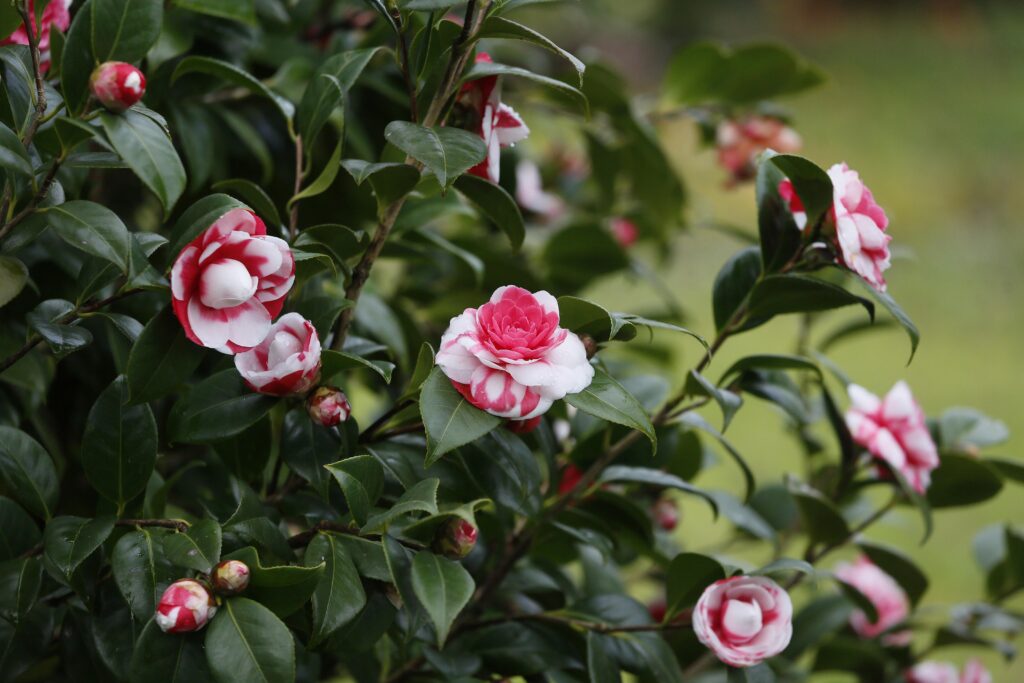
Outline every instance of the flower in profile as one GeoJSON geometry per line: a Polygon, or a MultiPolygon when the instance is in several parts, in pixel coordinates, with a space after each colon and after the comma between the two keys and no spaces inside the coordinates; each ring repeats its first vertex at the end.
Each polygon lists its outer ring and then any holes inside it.
{"type": "Polygon", "coordinates": [[[315,327],[298,313],[288,313],[274,323],[264,340],[256,346],[235,356],[236,369],[250,388],[260,393],[276,396],[304,395],[316,384],[319,378],[321,363],[321,347],[315,327]]]}
{"type": "Polygon", "coordinates": [[[197,344],[229,354],[239,353],[259,345],[270,331],[272,321],[280,312],[295,278],[295,261],[288,244],[281,239],[266,235],[266,225],[251,210],[238,208],[227,212],[183,249],[174,263],[171,274],[171,288],[173,309],[188,338],[197,344]]]}
{"type": "Polygon", "coordinates": [[[801,137],[782,120],[775,117],[759,115],[753,115],[738,119],[725,119],[719,125],[716,132],[716,143],[719,164],[730,173],[730,185],[752,179],[756,174],[758,156],[769,148],[780,153],[791,153],[799,151],[802,145],[801,137]]]}
{"type": "Polygon", "coordinates": [[[788,593],[771,579],[761,576],[737,576],[715,582],[705,590],[693,611],[693,628],[700,642],[710,649],[721,662],[734,667],[751,667],[782,652],[790,642],[792,635],[792,604],[788,593]]]}
{"type": "Polygon", "coordinates": [[[120,113],[130,108],[142,99],[146,88],[146,80],[143,72],[131,64],[124,62],[105,62],[94,69],[90,79],[90,91],[103,107],[114,113],[120,113]]]}
{"type": "Polygon", "coordinates": [[[846,423],[854,440],[866,448],[877,458],[884,461],[894,470],[900,473],[917,492],[924,493],[930,485],[932,471],[939,466],[938,452],[926,423],[924,412],[914,398],[908,385],[900,380],[882,400],[862,387],[852,384],[847,388],[852,404],[846,414],[846,423]]]}
{"type": "Polygon", "coordinates": [[[201,630],[212,619],[216,611],[215,599],[203,585],[193,579],[181,579],[171,584],[164,592],[158,604],[155,616],[156,624],[166,633],[183,633],[201,630]]]}
{"type": "Polygon", "coordinates": [[[478,308],[469,308],[451,320],[436,358],[437,363],[459,392],[473,405],[494,415],[515,420],[529,420],[546,412],[555,401],[585,389],[593,379],[594,371],[587,358],[586,349],[577,335],[559,326],[558,302],[546,291],[534,293],[515,286],[505,286],[497,289],[488,302],[478,308]]]}
{"type": "MultiPolygon", "coordinates": [[[[40,67],[43,72],[48,71],[50,64],[50,54],[51,34],[54,29],[61,32],[67,31],[71,23],[70,8],[73,0],[53,0],[47,4],[40,19],[38,30],[36,25],[34,0],[29,0],[28,9],[33,32],[38,38],[38,47],[41,57],[40,67]]],[[[23,22],[12,34],[0,40],[0,45],[29,45],[29,35],[23,22]]]]}
{"type": "Polygon", "coordinates": [[[834,572],[836,578],[854,587],[868,599],[874,607],[878,617],[873,621],[861,610],[854,611],[850,618],[850,625],[858,635],[864,638],[873,638],[892,628],[906,619],[910,611],[909,601],[905,593],[892,577],[880,569],[866,557],[862,556],[852,564],[844,563],[837,566],[834,572]]]}
{"type": "MultiPolygon", "coordinates": [[[[487,153],[486,159],[470,169],[470,173],[497,183],[500,178],[500,150],[511,146],[527,138],[530,131],[516,112],[500,100],[499,78],[496,74],[475,79],[464,84],[459,95],[459,102],[473,114],[472,128],[485,142],[487,153]]],[[[482,52],[476,55],[476,63],[489,63],[493,61],[488,53],[482,52]]]]}

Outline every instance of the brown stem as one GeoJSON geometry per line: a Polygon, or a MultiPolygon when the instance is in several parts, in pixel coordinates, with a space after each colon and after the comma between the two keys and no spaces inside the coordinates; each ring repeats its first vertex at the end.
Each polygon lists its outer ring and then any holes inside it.
{"type": "Polygon", "coordinates": [[[41,66],[41,57],[39,49],[39,34],[42,26],[36,26],[31,16],[30,3],[26,1],[18,3],[18,10],[24,23],[29,43],[31,61],[33,70],[36,93],[36,101],[34,113],[23,138],[23,142],[26,147],[30,145],[46,112],[46,95],[44,81],[41,66]]]}
{"type": "Polygon", "coordinates": [[[121,527],[150,527],[172,529],[183,533],[188,531],[190,527],[189,523],[183,520],[171,519],[120,519],[115,522],[115,525],[121,527]]]}
{"type": "Polygon", "coordinates": [[[301,135],[297,135],[295,139],[295,177],[293,197],[294,202],[290,211],[289,224],[289,233],[291,241],[294,242],[297,236],[298,231],[299,209],[299,201],[294,201],[294,197],[300,193],[304,176],[303,163],[304,165],[304,152],[302,139],[301,135]]]}
{"type": "MultiPolygon", "coordinates": [[[[324,531],[360,537],[366,539],[373,539],[378,540],[383,538],[378,534],[361,535],[359,530],[346,524],[327,521],[320,521],[311,528],[291,537],[287,541],[290,547],[295,548],[303,547],[309,544],[317,534],[324,531]]],[[[423,550],[423,545],[407,540],[398,540],[404,545],[415,550],[423,550]]]]}
{"type": "Polygon", "coordinates": [[[681,614],[679,618],[667,623],[624,625],[619,625],[594,622],[545,613],[508,615],[491,619],[468,623],[464,628],[473,629],[510,622],[535,621],[563,626],[605,634],[626,633],[657,632],[678,630],[691,628],[690,611],[681,614]]]}

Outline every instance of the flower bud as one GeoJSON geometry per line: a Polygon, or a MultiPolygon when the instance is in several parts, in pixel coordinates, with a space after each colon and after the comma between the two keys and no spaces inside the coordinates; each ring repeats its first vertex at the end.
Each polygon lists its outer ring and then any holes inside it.
{"type": "Polygon", "coordinates": [[[250,578],[250,570],[246,564],[237,560],[225,560],[217,565],[212,572],[211,579],[215,591],[223,595],[230,596],[237,595],[245,591],[249,584],[250,578]]]}
{"type": "Polygon", "coordinates": [[[435,540],[434,549],[452,560],[460,560],[468,556],[475,546],[477,539],[478,529],[470,523],[460,518],[453,518],[440,528],[435,540]]]}
{"type": "Polygon", "coordinates": [[[558,494],[565,495],[573,490],[583,477],[583,471],[573,463],[569,463],[563,468],[558,487],[558,494]]]}
{"type": "Polygon", "coordinates": [[[351,412],[351,407],[345,394],[339,388],[328,386],[321,386],[308,398],[307,407],[311,419],[325,427],[333,427],[348,419],[351,412]]]}
{"type": "Polygon", "coordinates": [[[533,432],[539,425],[543,417],[539,415],[527,420],[509,420],[504,427],[510,431],[517,434],[525,434],[533,432]]]}
{"type": "Polygon", "coordinates": [[[654,503],[652,510],[652,514],[659,527],[666,531],[672,531],[677,527],[679,520],[679,512],[678,507],[675,501],[669,498],[661,498],[654,503]]]}
{"type": "Polygon", "coordinates": [[[171,584],[164,592],[157,607],[155,618],[157,625],[166,633],[181,633],[197,631],[203,628],[213,617],[216,611],[215,599],[203,585],[193,579],[181,579],[171,584]]]}
{"type": "Polygon", "coordinates": [[[636,242],[639,236],[639,230],[634,222],[626,218],[620,217],[611,219],[610,226],[612,234],[615,239],[623,249],[628,249],[636,242]]]}
{"type": "Polygon", "coordinates": [[[100,64],[93,72],[90,79],[90,90],[99,102],[108,110],[115,113],[120,113],[128,109],[141,100],[145,92],[146,82],[144,74],[136,67],[128,63],[111,61],[100,64]]]}

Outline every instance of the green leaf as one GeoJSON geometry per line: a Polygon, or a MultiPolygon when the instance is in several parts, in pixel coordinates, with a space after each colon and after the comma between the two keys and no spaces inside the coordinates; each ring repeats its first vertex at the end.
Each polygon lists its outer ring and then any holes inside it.
{"type": "Polygon", "coordinates": [[[100,494],[122,506],[144,490],[154,468],[157,452],[158,438],[156,421],[147,404],[130,405],[127,379],[120,375],[99,397],[89,413],[82,441],[81,456],[83,468],[90,483],[100,494]]]}
{"type": "Polygon", "coordinates": [[[997,495],[1003,487],[1003,482],[997,471],[984,462],[972,457],[951,453],[946,453],[941,455],[939,468],[932,472],[932,481],[926,493],[927,502],[934,508],[956,507],[975,504],[989,499],[997,495]]]}
{"type": "Polygon", "coordinates": [[[509,39],[526,41],[544,48],[565,59],[578,74],[581,86],[586,66],[582,61],[569,52],[560,47],[550,39],[531,28],[515,21],[497,16],[489,16],[478,33],[479,38],[490,38],[509,39]]]}
{"type": "Polygon", "coordinates": [[[595,223],[580,223],[570,225],[556,232],[545,244],[542,259],[553,286],[560,290],[571,291],[579,290],[599,277],[627,269],[629,265],[628,256],[605,227],[595,223]]]}
{"type": "Polygon", "coordinates": [[[244,203],[224,194],[214,194],[200,199],[183,212],[169,234],[169,244],[165,252],[171,260],[176,259],[181,250],[191,241],[208,228],[218,219],[231,210],[237,208],[249,208],[244,203]]]}
{"type": "Polygon", "coordinates": [[[142,622],[152,617],[163,590],[178,577],[179,573],[165,557],[162,541],[168,532],[160,529],[142,528],[127,533],[116,542],[111,555],[111,564],[114,580],[136,619],[142,622]]]}
{"type": "Polygon", "coordinates": [[[125,372],[131,400],[136,403],[144,403],[167,395],[188,379],[205,355],[204,348],[188,340],[182,327],[169,305],[146,325],[130,351],[125,372]]]}
{"type": "Polygon", "coordinates": [[[753,326],[776,315],[830,310],[851,305],[860,305],[864,307],[869,316],[873,321],[875,308],[873,303],[866,299],[852,294],[840,287],[808,275],[790,274],[788,275],[770,275],[762,279],[751,292],[748,307],[748,320],[753,322],[746,327],[753,326]]]}
{"type": "Polygon", "coordinates": [[[501,230],[505,233],[514,249],[519,249],[525,238],[525,226],[519,206],[509,193],[499,185],[474,175],[467,174],[460,177],[455,183],[455,188],[462,194],[501,230]]]}
{"type": "Polygon", "coordinates": [[[343,107],[344,91],[337,77],[330,73],[324,73],[322,66],[306,87],[296,113],[297,126],[306,154],[310,155],[318,136],[334,112],[343,107]]]}
{"type": "Polygon", "coordinates": [[[14,3],[0,2],[0,35],[8,36],[16,30],[23,23],[20,15],[14,3]]]}
{"type": "Polygon", "coordinates": [[[776,677],[774,671],[766,664],[761,663],[750,667],[742,668],[728,668],[727,683],[776,683],[776,677]]]}
{"type": "Polygon", "coordinates": [[[167,634],[162,631],[152,618],[145,625],[135,645],[130,667],[130,680],[134,683],[213,683],[213,678],[206,661],[203,645],[203,634],[192,633],[180,634],[167,634]]]}
{"type": "Polygon", "coordinates": [[[224,18],[255,26],[257,22],[256,11],[256,0],[173,0],[173,4],[180,8],[211,16],[224,18]]]}
{"type": "Polygon", "coordinates": [[[90,96],[89,83],[93,69],[98,63],[92,49],[93,24],[92,20],[93,12],[78,10],[75,15],[67,35],[61,58],[61,84],[67,109],[75,115],[82,112],[90,96]]]}
{"type": "Polygon", "coordinates": [[[366,595],[355,566],[346,549],[337,536],[320,532],[312,541],[305,552],[304,561],[307,566],[321,565],[325,567],[312,596],[313,629],[310,642],[311,646],[321,642],[356,617],[366,604],[366,595]]]}
{"type": "Polygon", "coordinates": [[[856,545],[866,554],[870,560],[898,583],[906,593],[912,605],[917,605],[927,589],[929,584],[929,580],[926,574],[906,555],[896,548],[866,541],[861,541],[856,545]]]}
{"type": "Polygon", "coordinates": [[[250,580],[245,596],[262,604],[281,618],[287,617],[301,609],[310,599],[325,573],[325,566],[321,563],[310,563],[307,550],[307,566],[264,566],[254,547],[247,547],[227,555],[223,559],[239,560],[247,565],[250,571],[250,580]]]}
{"type": "Polygon", "coordinates": [[[690,395],[702,395],[713,399],[719,405],[723,419],[722,431],[724,432],[728,427],[736,413],[742,405],[743,400],[740,394],[728,389],[720,388],[695,370],[691,370],[686,381],[686,392],[690,395]]]}
{"type": "MultiPolygon", "coordinates": [[[[799,156],[786,154],[774,154],[763,157],[762,163],[777,167],[792,183],[807,215],[807,225],[810,229],[817,224],[833,206],[834,202],[833,186],[830,178],[826,172],[808,159],[799,156]]],[[[778,192],[778,183],[774,190],[778,192]]]]}
{"type": "Polygon", "coordinates": [[[354,354],[337,351],[323,351],[322,356],[322,375],[326,378],[334,376],[341,372],[359,369],[369,369],[382,378],[386,383],[390,383],[395,364],[386,361],[367,359],[354,354]]]}
{"type": "Polygon", "coordinates": [[[588,631],[586,636],[587,652],[587,670],[589,683],[621,683],[621,672],[617,664],[606,651],[600,635],[593,631],[588,631]]]}
{"type": "Polygon", "coordinates": [[[295,657],[293,637],[288,628],[269,609],[249,599],[237,597],[225,601],[208,627],[205,644],[208,665],[219,683],[293,683],[295,679],[295,657]]]}
{"type": "Polygon", "coordinates": [[[815,362],[807,358],[800,356],[780,354],[757,354],[742,358],[734,363],[723,374],[718,383],[722,384],[730,377],[751,370],[801,370],[813,372],[820,380],[822,376],[820,368],[815,362]]]}
{"type": "MultiPolygon", "coordinates": [[[[198,73],[213,76],[246,90],[255,95],[265,97],[271,100],[290,125],[295,111],[294,105],[284,97],[275,93],[260,81],[247,72],[236,66],[227,62],[208,57],[196,56],[188,56],[178,63],[171,78],[172,84],[186,74],[198,73]]],[[[208,0],[203,0],[195,5],[206,5],[208,0]]],[[[181,5],[181,0],[177,0],[177,4],[181,5]]]]}
{"type": "Polygon", "coordinates": [[[642,432],[651,442],[653,449],[657,451],[657,436],[648,414],[638,400],[613,378],[600,368],[595,368],[594,378],[590,385],[580,393],[568,395],[564,398],[567,403],[588,414],[642,432]]]}
{"type": "Polygon", "coordinates": [[[681,553],[672,559],[667,571],[666,588],[666,622],[670,620],[681,611],[694,605],[709,585],[726,577],[725,570],[718,561],[710,557],[695,553],[681,553]]]}
{"type": "Polygon", "coordinates": [[[0,309],[14,299],[21,292],[28,281],[28,268],[19,260],[10,256],[0,255],[0,309]]]}
{"type": "Polygon", "coordinates": [[[222,533],[220,524],[215,519],[205,518],[192,525],[187,532],[170,535],[164,539],[164,552],[169,562],[179,567],[194,569],[201,572],[209,572],[220,560],[222,544],[222,533]]]}
{"type": "Polygon", "coordinates": [[[679,664],[669,644],[657,634],[646,633],[638,634],[625,634],[622,639],[630,644],[640,658],[642,666],[657,683],[685,683],[681,673],[679,664]]]}
{"type": "Polygon", "coordinates": [[[865,290],[869,296],[882,305],[905,331],[910,339],[911,351],[908,364],[912,361],[920,341],[920,332],[914,323],[910,318],[889,294],[877,290],[861,278],[855,278],[865,290]]]}
{"type": "Polygon", "coordinates": [[[114,528],[114,518],[109,516],[92,519],[69,516],[62,516],[51,519],[44,530],[44,553],[48,561],[61,572],[66,580],[70,580],[71,576],[81,563],[97,550],[108,537],[114,528]]]}
{"type": "MultiPolygon", "coordinates": [[[[773,152],[769,150],[763,154],[757,172],[756,184],[759,233],[764,273],[777,272],[793,260],[802,249],[805,233],[800,230],[788,205],[779,192],[779,186],[786,176],[780,167],[771,162],[773,152]]],[[[816,215],[821,218],[822,212],[816,204],[813,209],[820,212],[816,215]]],[[[808,234],[815,224],[808,220],[808,234]]],[[[831,192],[831,182],[827,177],[829,192],[831,192]]]]}
{"type": "Polygon", "coordinates": [[[363,534],[369,534],[381,532],[395,519],[403,515],[415,512],[424,512],[430,515],[438,515],[437,500],[437,492],[440,481],[436,478],[428,478],[421,481],[412,486],[388,509],[371,517],[364,526],[362,530],[363,534]]]}
{"type": "Polygon", "coordinates": [[[0,535],[0,560],[7,560],[16,558],[35,546],[42,537],[36,524],[23,507],[19,505],[9,498],[0,496],[0,527],[3,531],[0,535]]]}
{"type": "Polygon", "coordinates": [[[236,370],[232,368],[215,374],[195,386],[190,393],[175,404],[171,430],[171,440],[182,443],[208,443],[236,435],[257,421],[279,402],[276,398],[255,393],[246,388],[236,370]]]}
{"type": "Polygon", "coordinates": [[[37,557],[28,557],[6,561],[0,564],[0,614],[16,623],[24,619],[36,602],[42,585],[43,577],[43,564],[37,557]]]}
{"type": "Polygon", "coordinates": [[[384,483],[384,468],[375,457],[368,455],[360,455],[327,465],[326,468],[334,477],[341,489],[354,520],[361,526],[366,524],[370,511],[383,491],[384,483]]]}
{"type": "Polygon", "coordinates": [[[441,369],[435,367],[424,382],[420,394],[420,410],[426,433],[428,445],[426,456],[427,465],[434,462],[444,454],[484,436],[501,424],[502,419],[478,409],[470,404],[455,388],[441,369]]]}
{"type": "Polygon", "coordinates": [[[616,322],[609,311],[596,303],[580,298],[572,296],[560,296],[558,300],[560,326],[580,335],[586,334],[592,337],[595,341],[602,342],[612,340],[622,326],[616,326],[616,322]]]}
{"type": "Polygon", "coordinates": [[[123,272],[128,272],[131,244],[131,240],[128,230],[118,216],[104,206],[84,200],[73,200],[60,205],[39,210],[24,222],[26,224],[39,223],[41,227],[50,227],[67,243],[85,252],[111,262],[123,272]]]}
{"type": "Polygon", "coordinates": [[[615,465],[606,468],[599,477],[599,482],[623,482],[644,484],[650,486],[674,489],[701,497],[711,506],[713,515],[717,518],[718,513],[716,499],[703,490],[691,484],[672,474],[660,470],[644,467],[636,467],[615,465]]]}
{"type": "Polygon", "coordinates": [[[982,449],[1001,444],[1009,439],[1010,433],[1006,424],[971,408],[955,407],[946,410],[939,419],[938,430],[939,443],[941,451],[952,451],[970,454],[977,449],[982,449]]]}
{"type": "Polygon", "coordinates": [[[358,186],[364,182],[369,181],[378,202],[378,211],[382,212],[384,208],[406,195],[414,189],[422,177],[416,167],[403,163],[372,163],[362,160],[350,159],[341,162],[342,166],[348,171],[358,186]]]}
{"type": "Polygon", "coordinates": [[[281,226],[281,219],[278,211],[273,201],[262,187],[249,180],[238,178],[220,181],[214,184],[212,189],[229,193],[248,203],[258,216],[265,220],[269,226],[281,226]]]}
{"type": "Polygon", "coordinates": [[[163,18],[163,0],[92,0],[92,25],[103,29],[93,31],[92,37],[94,53],[98,62],[114,61],[136,62],[144,58],[160,35],[163,18]]]}
{"type": "Polygon", "coordinates": [[[58,358],[62,358],[90,344],[93,339],[92,335],[87,329],[74,325],[64,323],[75,310],[74,305],[67,301],[56,299],[41,302],[26,318],[30,328],[39,334],[58,358]]]}
{"type": "Polygon", "coordinates": [[[37,442],[20,430],[5,426],[0,426],[0,478],[8,494],[23,505],[36,516],[49,519],[56,505],[59,491],[58,477],[51,457],[37,442]]]}
{"type": "Polygon", "coordinates": [[[0,169],[32,178],[34,174],[27,150],[17,134],[4,124],[0,123],[0,169]]]}
{"type": "Polygon", "coordinates": [[[848,524],[836,507],[819,492],[807,486],[802,486],[794,483],[790,487],[790,492],[794,499],[802,517],[804,530],[814,543],[824,543],[829,544],[842,542],[849,538],[851,533],[848,524]]]}
{"type": "Polygon", "coordinates": [[[412,560],[412,583],[414,592],[426,611],[434,625],[437,636],[438,648],[443,647],[453,622],[460,612],[468,603],[476,586],[471,576],[460,564],[425,551],[417,554],[412,560]]]}
{"type": "Polygon", "coordinates": [[[586,96],[580,89],[562,81],[539,74],[525,69],[492,62],[476,62],[464,75],[461,82],[466,83],[475,80],[495,76],[516,77],[525,79],[550,89],[559,94],[568,97],[583,115],[589,115],[589,104],[586,96]]]}
{"type": "Polygon", "coordinates": [[[168,214],[186,188],[185,170],[170,138],[164,128],[151,118],[132,109],[119,114],[101,113],[99,120],[112,147],[139,178],[159,199],[168,214]]]}
{"type": "MultiPolygon", "coordinates": [[[[679,418],[679,422],[693,428],[703,431],[716,439],[740,468],[743,474],[745,483],[745,493],[744,500],[749,500],[754,491],[755,483],[753,474],[749,466],[741,454],[722,434],[696,413],[690,412],[684,414],[679,418]]],[[[726,512],[723,508],[722,513],[726,512]]]]}
{"type": "Polygon", "coordinates": [[[716,278],[713,289],[713,307],[716,330],[721,331],[732,321],[744,303],[760,277],[762,269],[760,251],[758,247],[748,247],[734,254],[723,266],[716,278]]]}
{"type": "Polygon", "coordinates": [[[322,170],[319,176],[314,181],[292,197],[289,201],[287,207],[290,209],[295,203],[321,194],[329,189],[335,180],[339,172],[342,153],[342,141],[339,140],[330,158],[322,170]]]}
{"type": "Polygon", "coordinates": [[[830,636],[848,623],[852,608],[851,602],[842,595],[832,594],[817,599],[801,609],[796,615],[793,621],[793,637],[783,655],[794,661],[807,650],[830,636]]]}
{"type": "Polygon", "coordinates": [[[341,453],[341,444],[332,431],[314,423],[304,409],[290,411],[285,417],[281,445],[281,452],[285,462],[294,472],[311,483],[314,489],[322,496],[326,496],[330,479],[324,468],[339,458],[341,453]]]}
{"type": "Polygon", "coordinates": [[[470,132],[454,128],[443,127],[429,128],[405,121],[392,121],[385,130],[385,139],[390,143],[424,165],[429,171],[435,175],[442,188],[447,189],[461,175],[486,158],[486,147],[482,138],[470,132]]]}

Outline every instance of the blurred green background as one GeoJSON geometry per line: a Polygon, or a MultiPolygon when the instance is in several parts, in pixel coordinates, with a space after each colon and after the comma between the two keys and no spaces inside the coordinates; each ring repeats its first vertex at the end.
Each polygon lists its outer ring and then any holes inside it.
{"type": "MultiPolygon", "coordinates": [[[[832,357],[855,381],[880,394],[904,377],[930,415],[956,405],[972,406],[1005,421],[1018,437],[995,452],[1014,457],[1024,423],[1017,392],[1024,369],[1021,359],[1024,234],[1024,186],[1017,180],[1024,153],[1024,7],[1021,3],[783,0],[757,2],[658,0],[583,0],[534,10],[529,19],[586,56],[590,47],[620,68],[655,107],[657,89],[667,61],[678,47],[694,39],[716,39],[731,43],[766,40],[787,43],[829,74],[826,86],[784,101],[804,142],[803,154],[825,167],[843,160],[860,172],[891,219],[892,246],[900,256],[889,272],[890,292],[917,323],[924,339],[912,366],[905,367],[909,343],[898,328],[849,341],[833,350],[832,357]]],[[[1022,490],[1009,484],[996,499],[976,506],[936,512],[936,534],[922,547],[920,521],[912,511],[893,513],[867,535],[905,548],[933,578],[925,603],[942,606],[984,598],[983,576],[971,554],[974,533],[990,523],[1022,520],[1022,490]]],[[[713,151],[700,148],[695,125],[686,119],[659,124],[659,132],[691,189],[690,223],[727,222],[757,231],[753,188],[727,190],[713,151]]],[[[696,227],[681,238],[661,273],[688,310],[692,329],[711,335],[710,286],[719,267],[741,245],[725,235],[696,227]]],[[[786,470],[801,472],[799,447],[781,429],[779,416],[763,403],[750,398],[728,432],[731,439],[750,460],[762,482],[777,481],[786,470]]],[[[796,321],[781,319],[728,343],[710,373],[715,377],[735,358],[751,352],[793,352],[796,321]]],[[[692,549],[710,548],[727,531],[725,523],[709,530],[711,517],[701,504],[686,501],[678,538],[692,549]]],[[[638,310],[651,291],[627,279],[614,279],[592,289],[587,295],[614,310],[638,310]]],[[[1008,666],[995,654],[979,650],[944,649],[936,657],[959,662],[980,653],[998,681],[1024,681],[1024,662],[1008,666]]],[[[724,464],[701,481],[737,491],[740,477],[724,464]]],[[[697,358],[697,348],[679,340],[679,377],[697,358]]],[[[835,326],[845,314],[824,319],[820,332],[835,326]]],[[[640,255],[653,263],[661,256],[653,252],[640,255]]],[[[1020,595],[1009,606],[1024,608],[1020,595]]]]}

